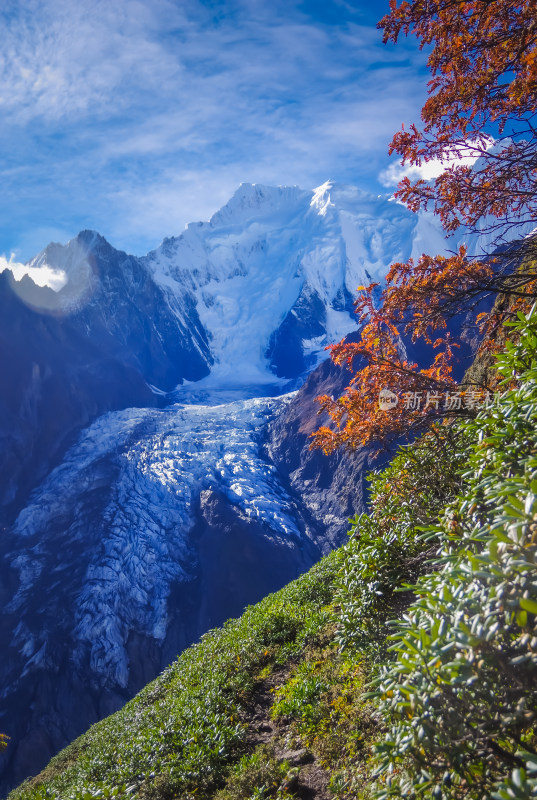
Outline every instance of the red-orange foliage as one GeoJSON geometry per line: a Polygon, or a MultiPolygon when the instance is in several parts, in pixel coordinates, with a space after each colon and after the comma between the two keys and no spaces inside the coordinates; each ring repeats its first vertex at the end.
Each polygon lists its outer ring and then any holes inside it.
{"type": "MultiPolygon", "coordinates": [[[[449,233],[464,225],[470,231],[487,231],[497,244],[518,225],[537,220],[537,0],[415,0],[411,2],[390,0],[390,13],[378,24],[384,31],[384,41],[396,42],[400,34],[415,33],[422,46],[432,47],[428,61],[432,77],[428,84],[429,96],[423,108],[421,129],[414,125],[395,134],[389,152],[401,155],[402,163],[419,165],[432,159],[451,160],[443,173],[432,182],[403,180],[395,195],[414,211],[431,207],[449,233]],[[472,169],[452,160],[457,153],[481,156],[472,169]]],[[[334,362],[360,366],[345,394],[338,400],[320,398],[322,409],[328,412],[336,428],[322,427],[314,436],[314,445],[329,451],[343,444],[353,447],[381,441],[430,426],[431,419],[454,413],[472,413],[476,407],[473,387],[465,387],[469,399],[460,407],[450,407],[450,393],[454,388],[452,369],[453,344],[446,332],[447,318],[474,307],[481,296],[502,291],[523,298],[535,294],[535,239],[510,245],[505,254],[491,258],[469,258],[464,247],[451,257],[421,255],[421,259],[392,265],[379,299],[374,302],[375,286],[364,287],[356,308],[363,326],[359,343],[340,343],[331,348],[334,362]],[[404,331],[414,341],[419,339],[431,347],[431,365],[424,369],[404,360],[399,337],[404,331]],[[384,412],[379,406],[379,392],[386,387],[407,400],[384,412]],[[421,392],[421,409],[412,408],[411,395],[421,392]],[[425,402],[436,395],[442,395],[441,403],[425,402]],[[523,256],[528,266],[520,268],[523,256]]]]}
{"type": "Polygon", "coordinates": [[[473,0],[467,3],[456,0],[418,0],[412,3],[404,2],[397,9],[395,0],[390,1],[390,13],[378,24],[384,31],[384,41],[396,42],[401,33],[413,32],[424,46],[434,46],[427,62],[433,78],[428,83],[429,96],[421,112],[423,127],[412,125],[409,131],[403,129],[394,136],[389,150],[400,155],[405,163],[418,165],[436,158],[445,159],[462,150],[481,157],[479,165],[473,168],[454,163],[430,185],[421,180],[413,183],[404,178],[397,194],[413,211],[432,205],[448,232],[463,224],[496,230],[500,237],[506,227],[537,218],[537,141],[535,123],[537,104],[537,2],[533,0],[473,0]],[[494,148],[486,149],[491,135],[497,140],[494,148]]]}
{"type": "Polygon", "coordinates": [[[427,64],[433,74],[429,84],[429,96],[422,110],[423,128],[412,125],[409,131],[402,130],[394,136],[389,152],[399,154],[406,163],[419,165],[434,158],[445,158],[463,149],[481,157],[478,168],[453,164],[430,186],[423,181],[402,180],[398,195],[413,211],[432,205],[448,232],[454,230],[462,223],[475,227],[485,220],[484,227],[495,230],[500,237],[506,227],[535,219],[537,210],[537,143],[535,124],[537,93],[537,3],[533,0],[496,0],[404,2],[397,8],[392,0],[389,13],[378,25],[384,29],[384,41],[396,42],[401,32],[414,32],[423,46],[434,45],[427,64]],[[494,136],[497,145],[491,150],[487,149],[490,135],[494,136]]]}

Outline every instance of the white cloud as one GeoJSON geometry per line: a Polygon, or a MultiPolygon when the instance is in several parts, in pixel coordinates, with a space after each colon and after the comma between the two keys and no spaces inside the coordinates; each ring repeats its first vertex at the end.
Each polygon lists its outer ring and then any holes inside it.
{"type": "Polygon", "coordinates": [[[34,1],[25,3],[12,3],[12,9],[0,16],[0,36],[2,40],[2,55],[0,59],[0,107],[11,113],[16,121],[25,124],[35,119],[56,120],[67,118],[80,120],[87,115],[109,116],[120,113],[132,101],[132,92],[162,91],[167,82],[176,78],[179,65],[172,49],[164,47],[156,35],[161,26],[159,21],[166,16],[172,25],[185,22],[175,4],[160,0],[148,4],[137,0],[115,0],[114,4],[103,0],[91,0],[82,4],[68,0],[52,0],[44,4],[34,1]]]}
{"type": "Polygon", "coordinates": [[[45,264],[38,267],[31,267],[25,264],[15,262],[13,253],[9,260],[4,256],[0,256],[0,273],[6,270],[10,271],[17,282],[21,281],[24,276],[28,276],[37,285],[41,287],[48,287],[57,292],[67,283],[67,276],[64,271],[55,269],[45,264]]]}
{"type": "Polygon", "coordinates": [[[396,186],[405,177],[414,180],[422,179],[427,181],[432,180],[439,176],[451,166],[455,165],[466,166],[473,166],[485,150],[491,149],[495,141],[490,137],[485,141],[484,148],[476,141],[459,146],[443,159],[435,158],[419,165],[410,165],[398,163],[394,163],[380,173],[379,180],[386,187],[396,186]]]}

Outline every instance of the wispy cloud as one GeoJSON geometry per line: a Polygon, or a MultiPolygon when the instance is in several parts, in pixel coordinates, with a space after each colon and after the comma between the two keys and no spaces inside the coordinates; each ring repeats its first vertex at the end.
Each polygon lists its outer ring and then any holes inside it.
{"type": "Polygon", "coordinates": [[[89,115],[108,118],[119,115],[131,106],[133,93],[141,95],[153,91],[160,94],[165,85],[178,77],[179,64],[171,48],[167,48],[159,39],[164,17],[174,26],[187,24],[175,4],[160,0],[149,3],[138,0],[117,0],[113,3],[101,0],[91,0],[82,4],[72,0],[53,0],[46,2],[31,1],[23,3],[13,1],[0,17],[0,34],[3,44],[3,53],[0,59],[0,108],[8,112],[16,122],[24,124],[39,120],[49,123],[61,120],[82,122],[89,115]]]}
{"type": "MultiPolygon", "coordinates": [[[[5,155],[0,171],[0,250],[18,248],[24,253],[31,228],[68,229],[73,236],[80,227],[95,227],[125,249],[144,251],[197,217],[208,218],[242,180],[315,186],[328,178],[348,182],[364,182],[377,189],[377,175],[388,168],[387,143],[401,122],[414,119],[424,95],[423,55],[404,41],[397,49],[385,48],[370,18],[372,5],[328,0],[321,5],[279,0],[269,4],[255,0],[209,3],[199,0],[108,0],[11,0],[0,14],[0,34],[3,44],[0,60],[0,144],[5,155]]],[[[378,18],[387,10],[379,1],[378,18]]]]}

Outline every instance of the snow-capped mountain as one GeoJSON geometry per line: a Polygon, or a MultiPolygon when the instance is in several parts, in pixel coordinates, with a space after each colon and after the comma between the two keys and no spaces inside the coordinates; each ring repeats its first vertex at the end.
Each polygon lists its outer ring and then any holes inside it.
{"type": "Polygon", "coordinates": [[[178,284],[192,292],[203,328],[207,331],[213,363],[208,383],[212,386],[274,384],[274,377],[294,379],[317,364],[327,344],[340,340],[353,327],[352,312],[357,286],[383,279],[391,262],[420,254],[424,237],[435,235],[440,247],[444,247],[444,239],[428,218],[416,217],[399,204],[369,195],[356,188],[334,185],[328,182],[311,193],[295,187],[274,188],[243,183],[229,202],[207,223],[190,224],[180,238],[168,239],[144,261],[158,285],[175,295],[178,284]]]}
{"type": "Polygon", "coordinates": [[[355,329],[353,302],[357,285],[383,279],[390,262],[445,246],[440,232],[428,218],[412,215],[400,204],[328,182],[315,191],[244,184],[210,222],[193,224],[142,259],[115,250],[97,233],[85,231],[64,246],[51,244],[29,264],[26,277],[0,273],[0,367],[5,378],[0,395],[0,416],[3,534],[0,544],[0,638],[2,642],[0,728],[13,738],[3,760],[2,789],[24,778],[92,722],[116,709],[199,635],[295,577],[345,538],[348,516],[362,509],[364,454],[325,456],[307,453],[308,436],[316,422],[315,394],[341,391],[348,376],[325,362],[311,374],[324,356],[324,347],[355,329]]]}
{"type": "Polygon", "coordinates": [[[65,246],[51,245],[31,264],[43,269],[65,271],[66,282],[59,292],[36,285],[27,275],[16,282],[7,270],[0,274],[0,369],[2,376],[0,397],[0,519],[8,522],[32,489],[43,479],[83,428],[103,412],[133,406],[156,405],[160,400],[151,387],[155,385],[170,389],[184,379],[196,380],[208,374],[211,362],[206,333],[201,325],[192,299],[183,293],[172,299],[165,295],[139,260],[115,250],[101,236],[85,231],[65,246]]]}

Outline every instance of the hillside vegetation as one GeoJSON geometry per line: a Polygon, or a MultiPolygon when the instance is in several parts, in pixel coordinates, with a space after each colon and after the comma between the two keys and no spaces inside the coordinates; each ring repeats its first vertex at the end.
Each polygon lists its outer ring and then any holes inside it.
{"type": "Polygon", "coordinates": [[[9,794],[9,800],[91,800],[110,797],[155,800],[178,798],[227,800],[298,797],[307,798],[525,798],[537,796],[536,712],[537,708],[537,314],[535,310],[512,325],[512,340],[499,360],[504,392],[473,420],[442,427],[401,449],[387,468],[372,477],[371,512],[352,521],[350,543],[321,561],[307,574],[217,630],[210,631],[119,712],[97,724],[57,756],[41,774],[9,794]]]}

